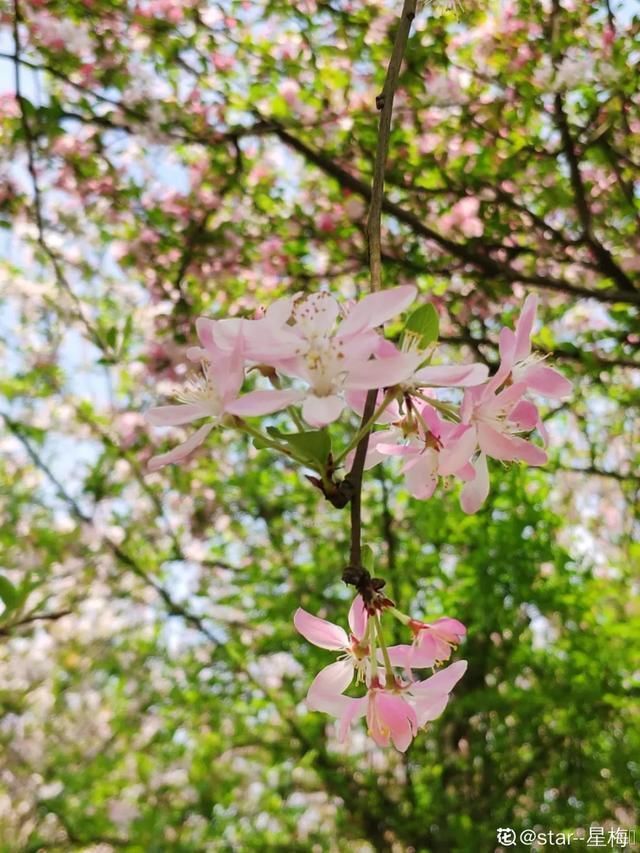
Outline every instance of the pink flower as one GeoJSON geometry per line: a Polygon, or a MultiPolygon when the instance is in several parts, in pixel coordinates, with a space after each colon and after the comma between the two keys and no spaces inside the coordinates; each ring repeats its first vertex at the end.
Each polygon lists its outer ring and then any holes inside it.
{"type": "Polygon", "coordinates": [[[196,330],[202,346],[190,348],[187,352],[188,359],[200,361],[204,358],[216,358],[220,352],[229,354],[233,349],[240,333],[243,339],[243,356],[248,362],[273,364],[274,360],[292,357],[298,349],[299,339],[287,324],[291,311],[289,298],[275,300],[267,309],[263,317],[253,320],[241,318],[226,318],[219,321],[201,317],[196,320],[196,330]]]}
{"type": "Polygon", "coordinates": [[[356,673],[360,682],[368,676],[369,650],[366,639],[368,616],[362,597],[358,594],[353,601],[348,614],[348,621],[351,633],[349,635],[339,626],[311,614],[299,607],[294,616],[294,624],[299,633],[310,642],[320,648],[343,652],[342,658],[326,667],[316,676],[309,689],[307,696],[307,704],[311,709],[320,710],[326,696],[340,694],[348,687],[356,673]]]}
{"type": "Polygon", "coordinates": [[[462,640],[466,634],[466,627],[458,620],[447,617],[442,617],[431,623],[427,623],[417,620],[413,620],[408,624],[414,634],[414,640],[412,646],[400,645],[389,647],[389,657],[393,665],[401,667],[406,670],[431,667],[450,658],[451,652],[462,640]]]}
{"type": "Polygon", "coordinates": [[[339,724],[339,739],[344,742],[352,722],[366,716],[369,733],[379,746],[388,746],[390,742],[401,752],[405,752],[419,729],[440,716],[446,707],[452,689],[466,671],[467,661],[457,661],[424,681],[393,685],[385,687],[379,679],[373,681],[366,695],[360,698],[347,697],[336,691],[326,691],[316,704],[316,708],[338,718],[339,724]]]}
{"type": "Polygon", "coordinates": [[[484,386],[469,388],[465,391],[461,412],[461,421],[473,425],[480,451],[473,463],[475,477],[462,489],[461,504],[465,512],[474,513],[485,501],[490,488],[486,456],[505,461],[522,460],[531,465],[543,465],[548,459],[544,450],[517,434],[523,432],[527,433],[537,427],[546,441],[546,435],[537,408],[531,401],[523,399],[526,392],[532,390],[550,397],[563,397],[571,392],[571,383],[555,370],[542,365],[539,357],[531,354],[530,336],[535,318],[537,298],[532,294],[526,300],[514,331],[504,328],[500,334],[500,349],[501,361],[497,372],[484,386]]]}
{"type": "Polygon", "coordinates": [[[407,489],[415,498],[426,499],[432,496],[441,476],[456,475],[466,480],[474,478],[474,471],[469,461],[476,448],[476,436],[469,424],[454,424],[443,420],[432,406],[425,403],[418,411],[417,431],[407,444],[385,443],[380,437],[391,436],[390,430],[373,435],[377,439],[373,444],[372,450],[380,456],[401,456],[406,460],[403,469],[407,489]]]}
{"type": "Polygon", "coordinates": [[[239,396],[244,379],[244,344],[241,327],[231,351],[227,353],[215,349],[212,342],[208,342],[206,353],[212,360],[202,360],[202,375],[190,381],[178,396],[179,404],[153,407],[144,414],[147,422],[154,426],[180,426],[206,417],[206,422],[182,444],[163,454],[153,457],[149,463],[149,468],[154,471],[166,465],[184,461],[195,449],[201,445],[214,427],[220,424],[224,416],[228,414],[242,417],[271,413],[284,408],[300,399],[300,391],[258,390],[239,396]]]}
{"type": "Polygon", "coordinates": [[[342,321],[337,323],[340,311],[338,303],[331,295],[325,292],[294,298],[289,302],[293,324],[288,328],[298,336],[297,352],[292,359],[267,354],[266,361],[284,374],[302,379],[310,386],[303,403],[302,414],[306,422],[312,426],[321,427],[336,420],[344,408],[342,392],[352,390],[366,390],[391,386],[406,379],[419,364],[419,358],[412,354],[399,353],[395,349],[384,358],[371,358],[378,349],[381,340],[376,328],[408,306],[415,297],[416,289],[408,285],[369,295],[350,308],[342,321]]]}
{"type": "Polygon", "coordinates": [[[530,294],[525,301],[521,314],[516,324],[515,330],[503,329],[500,335],[500,346],[501,364],[497,375],[502,382],[510,372],[513,383],[524,383],[527,389],[532,390],[544,396],[552,398],[562,398],[571,394],[573,384],[557,371],[542,364],[545,357],[532,353],[530,338],[535,320],[538,300],[536,294],[530,294]]]}

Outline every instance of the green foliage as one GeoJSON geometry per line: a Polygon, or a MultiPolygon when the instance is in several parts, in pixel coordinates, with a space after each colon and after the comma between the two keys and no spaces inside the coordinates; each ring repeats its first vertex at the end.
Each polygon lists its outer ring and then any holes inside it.
{"type": "MultiPolygon", "coordinates": [[[[458,617],[469,635],[455,655],[470,662],[445,714],[416,739],[406,756],[370,748],[360,726],[342,747],[327,716],[307,711],[303,699],[313,676],[336,657],[303,641],[291,622],[297,606],[346,626],[351,593],[340,580],[349,552],[347,512],[333,509],[304,477],[304,467],[325,468],[332,452],[329,435],[274,416],[263,443],[220,428],[185,465],[149,474],[148,458],[174,440],[143,425],[142,412],[181,381],[198,316],[249,316],[281,295],[326,288],[352,299],[370,286],[364,232],[378,116],[374,103],[390,53],[396,9],[369,2],[131,3],[120,0],[20,3],[23,99],[1,98],[0,141],[6,151],[0,191],[0,395],[0,754],[0,852],[122,850],[132,853],[224,851],[406,851],[448,853],[495,850],[497,826],[557,830],[638,824],[640,736],[638,726],[638,373],[637,180],[638,146],[637,16],[602,3],[465,4],[457,18],[437,4],[421,4],[403,64],[391,138],[383,235],[385,285],[416,283],[421,301],[405,326],[427,348],[441,338],[436,361],[499,361],[497,329],[515,318],[527,289],[542,297],[534,350],[576,381],[574,398],[544,411],[552,461],[543,471],[492,464],[492,495],[480,514],[465,516],[454,491],[444,490],[425,503],[411,500],[391,462],[366,472],[363,560],[400,608],[418,618],[458,617]],[[456,202],[476,198],[482,235],[442,224],[456,202]],[[557,73],[565,57],[590,60],[573,86],[558,85],[557,73]],[[44,239],[37,226],[26,129],[30,129],[44,239]],[[564,111],[578,169],[559,127],[558,102],[564,111]],[[270,454],[277,440],[305,465],[270,454]],[[52,38],[54,21],[65,19],[64,38],[52,38]]],[[[394,643],[408,639],[397,621],[384,620],[394,643]]],[[[354,434],[346,426],[334,449],[334,459],[354,434]]]]}

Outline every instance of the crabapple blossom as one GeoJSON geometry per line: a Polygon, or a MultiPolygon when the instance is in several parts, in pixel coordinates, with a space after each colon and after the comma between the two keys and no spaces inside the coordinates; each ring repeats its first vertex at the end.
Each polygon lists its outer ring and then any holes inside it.
{"type": "Polygon", "coordinates": [[[370,597],[367,606],[359,593],[351,604],[348,620],[351,631],[350,636],[339,626],[315,616],[300,608],[295,613],[294,626],[308,641],[322,648],[343,652],[342,658],[326,667],[315,677],[307,693],[307,708],[331,714],[339,720],[339,739],[344,741],[352,722],[366,716],[369,733],[377,745],[385,747],[391,743],[400,751],[405,752],[420,727],[440,714],[446,705],[450,691],[466,669],[466,662],[459,662],[423,682],[413,682],[411,668],[431,667],[450,657],[451,649],[465,636],[466,628],[455,619],[444,617],[430,624],[411,619],[395,609],[390,601],[381,596],[370,597]],[[386,648],[379,615],[386,608],[414,633],[414,644],[386,648]],[[358,675],[357,682],[365,682],[367,693],[357,699],[343,694],[353,682],[354,673],[358,675]],[[394,665],[404,667],[407,679],[396,676],[391,669],[394,665]],[[384,663],[384,672],[379,671],[379,663],[384,663]]]}
{"type": "Polygon", "coordinates": [[[394,685],[386,685],[384,678],[374,677],[365,696],[358,698],[345,696],[337,690],[328,690],[315,700],[315,708],[336,717],[339,725],[339,740],[344,741],[352,723],[365,716],[369,733],[378,746],[387,747],[391,742],[398,751],[405,752],[420,728],[439,717],[446,708],[452,689],[466,671],[467,662],[463,660],[454,663],[425,680],[416,682],[404,682],[397,680],[394,685]]]}
{"type": "Polygon", "coordinates": [[[320,696],[327,691],[331,692],[334,687],[342,685],[341,692],[348,687],[356,672],[358,681],[365,680],[369,651],[369,646],[366,637],[368,621],[368,614],[362,598],[359,594],[354,598],[348,614],[349,636],[341,627],[309,613],[302,608],[298,608],[294,616],[294,624],[299,633],[310,642],[320,648],[343,652],[341,659],[322,670],[316,677],[309,690],[308,703],[312,708],[314,696],[320,696]]]}
{"type": "Polygon", "coordinates": [[[432,667],[450,658],[452,649],[456,648],[466,634],[466,627],[458,620],[448,617],[442,617],[431,623],[427,623],[416,620],[410,620],[408,626],[414,634],[414,640],[411,646],[403,645],[391,646],[388,650],[390,661],[394,665],[407,669],[432,667]]]}
{"type": "Polygon", "coordinates": [[[417,418],[416,433],[411,436],[407,444],[399,445],[378,440],[374,446],[375,450],[380,457],[389,456],[398,456],[404,459],[403,471],[408,491],[417,499],[429,499],[434,492],[440,477],[454,475],[464,480],[474,479],[474,472],[469,460],[476,449],[476,438],[469,424],[456,424],[443,420],[432,406],[426,403],[416,412],[417,418]]]}
{"type": "Polygon", "coordinates": [[[212,341],[207,342],[206,352],[208,359],[202,361],[202,375],[190,380],[178,395],[179,404],[154,407],[146,412],[145,418],[152,426],[179,426],[207,417],[207,422],[203,425],[184,442],[168,452],[152,458],[149,464],[150,470],[156,470],[165,465],[184,461],[189,454],[202,444],[213,428],[221,423],[225,415],[247,416],[262,415],[283,409],[300,398],[300,392],[293,390],[257,390],[240,396],[240,392],[244,379],[244,338],[241,328],[230,353],[215,351],[212,341]]]}
{"type": "Polygon", "coordinates": [[[376,328],[406,308],[415,299],[416,289],[408,285],[369,295],[351,307],[342,321],[337,323],[341,308],[336,299],[326,292],[292,298],[290,302],[291,328],[298,337],[298,345],[294,357],[284,359],[277,356],[267,362],[286,375],[304,380],[309,386],[302,405],[302,416],[310,426],[321,427],[336,420],[346,406],[340,392],[351,390],[366,390],[394,385],[411,375],[420,362],[417,356],[398,352],[394,349],[383,358],[371,358],[380,346],[381,338],[376,328]]]}

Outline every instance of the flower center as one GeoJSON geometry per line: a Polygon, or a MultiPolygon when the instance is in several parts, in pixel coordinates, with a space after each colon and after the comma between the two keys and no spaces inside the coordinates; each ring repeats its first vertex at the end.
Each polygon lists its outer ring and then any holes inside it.
{"type": "Polygon", "coordinates": [[[190,377],[185,383],[183,387],[176,392],[175,396],[178,401],[185,404],[196,404],[203,403],[210,404],[211,412],[214,415],[218,413],[221,407],[221,401],[219,393],[212,380],[210,373],[210,366],[205,362],[201,362],[201,373],[190,377]]]}

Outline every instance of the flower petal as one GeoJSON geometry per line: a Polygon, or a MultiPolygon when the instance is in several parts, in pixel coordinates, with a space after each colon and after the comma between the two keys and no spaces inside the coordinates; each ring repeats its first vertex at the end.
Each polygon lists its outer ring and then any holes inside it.
{"type": "Polygon", "coordinates": [[[422,698],[414,698],[414,705],[418,723],[418,727],[421,728],[428,722],[435,720],[443,713],[448,703],[450,694],[447,693],[436,697],[429,696],[422,698]]]}
{"type": "Polygon", "coordinates": [[[321,428],[338,419],[344,408],[344,403],[342,399],[336,395],[331,395],[320,397],[309,393],[303,403],[302,410],[302,415],[307,424],[314,427],[321,428]]]}
{"type": "Polygon", "coordinates": [[[515,328],[515,348],[514,359],[517,363],[523,360],[531,353],[531,347],[530,340],[536,316],[538,300],[536,294],[530,294],[525,301],[523,308],[515,328]]]}
{"type": "Polygon", "coordinates": [[[243,395],[226,406],[226,411],[232,414],[240,416],[255,416],[267,414],[281,410],[299,401],[304,396],[304,392],[293,390],[257,390],[243,395]]]}
{"type": "Polygon", "coordinates": [[[369,616],[365,606],[361,595],[357,595],[354,599],[351,605],[348,616],[348,621],[352,634],[360,641],[364,639],[368,622],[369,616]]]}
{"type": "MultiPolygon", "coordinates": [[[[368,390],[348,390],[345,394],[345,398],[348,406],[361,416],[364,411],[368,390]]],[[[376,423],[383,424],[393,423],[400,420],[401,416],[397,400],[392,400],[385,410],[379,416],[376,423]]],[[[381,389],[377,394],[376,403],[376,408],[380,406],[384,397],[384,393],[381,389]]]]}
{"type": "Polygon", "coordinates": [[[342,338],[355,334],[363,330],[375,328],[404,311],[415,299],[417,289],[411,285],[402,285],[397,287],[368,295],[355,304],[339,327],[338,336],[342,338]]]}
{"type": "Polygon", "coordinates": [[[467,630],[465,625],[458,620],[450,617],[441,617],[431,623],[430,627],[448,642],[457,644],[466,636],[467,630]]]}
{"type": "Polygon", "coordinates": [[[426,366],[415,373],[413,379],[418,384],[434,387],[444,386],[449,387],[468,387],[480,385],[487,380],[489,371],[486,365],[479,363],[473,363],[468,365],[458,365],[426,366]]]}
{"type": "Polygon", "coordinates": [[[393,666],[409,670],[411,669],[411,656],[414,648],[411,645],[401,644],[399,645],[389,646],[387,650],[388,652],[390,661],[393,666]]]}
{"type": "Polygon", "coordinates": [[[470,459],[476,449],[477,439],[477,432],[472,428],[468,428],[463,432],[459,433],[457,438],[445,446],[439,454],[439,472],[442,476],[446,476],[456,474],[470,459]]]}
{"type": "Polygon", "coordinates": [[[460,503],[462,508],[465,513],[470,514],[475,513],[482,505],[485,501],[489,493],[489,478],[487,462],[485,454],[481,453],[473,464],[475,472],[475,477],[464,485],[460,497],[460,503]]]}
{"type": "Polygon", "coordinates": [[[349,639],[346,633],[341,627],[309,613],[302,608],[298,608],[294,616],[294,625],[300,634],[313,644],[321,648],[332,650],[344,650],[349,648],[349,639]]]}
{"type": "Polygon", "coordinates": [[[377,712],[382,723],[389,730],[393,744],[401,752],[405,752],[412,740],[418,728],[418,722],[415,710],[405,699],[400,696],[380,692],[377,697],[377,712]]]}
{"type": "Polygon", "coordinates": [[[306,337],[326,334],[331,330],[339,314],[339,305],[335,298],[325,291],[304,295],[295,300],[293,305],[294,329],[306,337]]]}
{"type": "Polygon", "coordinates": [[[410,688],[410,692],[416,696],[420,697],[445,695],[449,693],[466,672],[468,664],[466,660],[461,660],[453,663],[437,672],[432,676],[422,681],[414,683],[410,688]]]}
{"type": "Polygon", "coordinates": [[[367,711],[368,699],[366,696],[358,698],[343,697],[341,699],[346,700],[342,704],[342,710],[339,721],[338,741],[344,742],[353,721],[366,715],[367,711]]]}
{"type": "Polygon", "coordinates": [[[168,452],[154,457],[149,460],[148,467],[150,471],[155,471],[166,465],[177,463],[184,461],[189,454],[202,444],[215,425],[214,423],[207,423],[202,426],[183,443],[177,446],[168,452]]]}
{"type": "Polygon", "coordinates": [[[311,684],[307,694],[307,705],[309,709],[322,711],[338,716],[344,708],[343,693],[352,682],[354,673],[353,663],[349,660],[339,660],[321,670],[311,684]]]}
{"type": "Polygon", "coordinates": [[[370,359],[366,361],[347,363],[346,368],[348,372],[345,382],[345,387],[351,390],[367,390],[392,386],[408,379],[412,374],[419,363],[421,357],[412,353],[401,353],[387,358],[370,359]]]}
{"type": "Polygon", "coordinates": [[[180,426],[201,418],[214,415],[211,401],[201,403],[170,405],[153,407],[147,411],[144,415],[145,420],[152,426],[180,426]]]}
{"type": "Polygon", "coordinates": [[[572,383],[556,370],[542,365],[539,365],[532,368],[525,373],[523,379],[530,389],[544,396],[552,398],[561,398],[569,396],[572,392],[572,383]]]}

